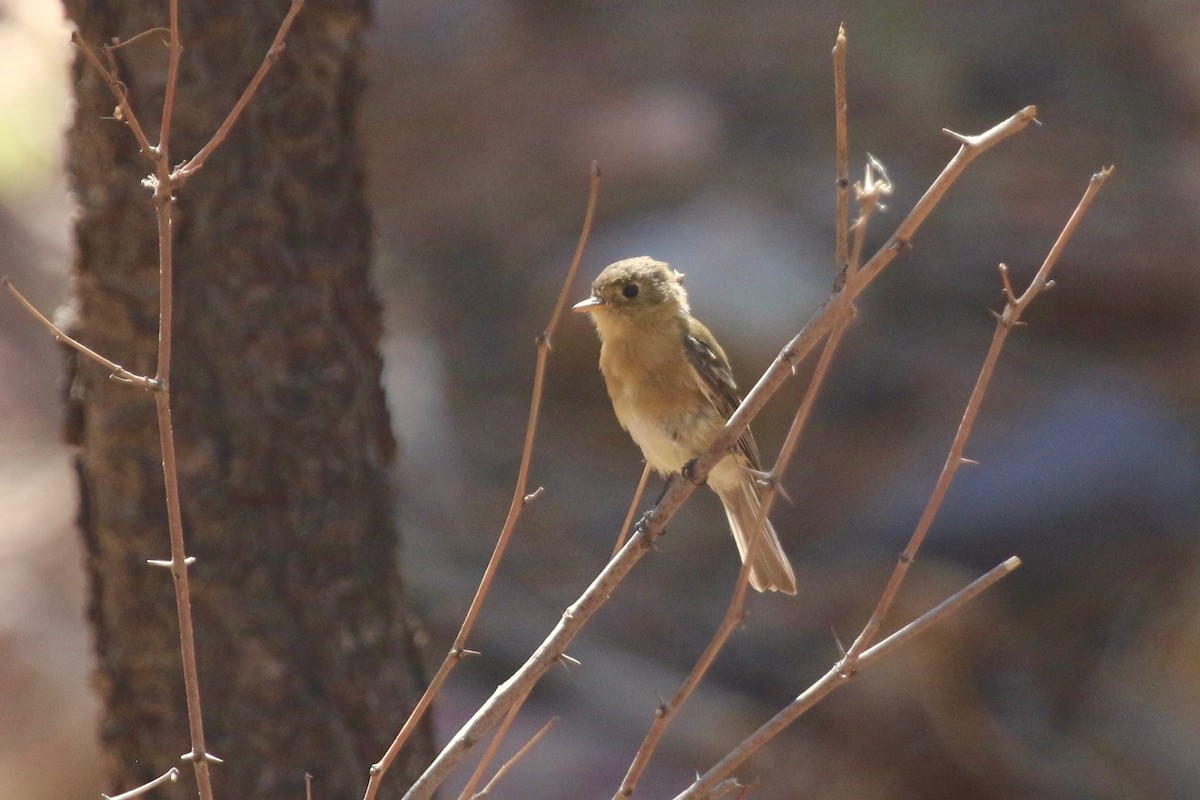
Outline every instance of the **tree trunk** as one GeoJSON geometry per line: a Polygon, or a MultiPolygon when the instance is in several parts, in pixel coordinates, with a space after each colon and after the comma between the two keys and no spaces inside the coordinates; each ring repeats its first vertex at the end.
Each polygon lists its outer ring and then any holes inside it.
{"type": "MultiPolygon", "coordinates": [[[[307,771],[321,800],[361,796],[370,764],[379,758],[417,699],[424,680],[396,559],[397,537],[388,477],[395,450],[380,382],[380,309],[369,282],[370,231],[355,120],[361,87],[361,33],[369,11],[363,1],[308,0],[272,72],[226,142],[179,194],[175,209],[175,351],[172,390],[184,527],[189,551],[201,694],[209,749],[226,761],[213,769],[217,798],[303,798],[307,771]]],[[[78,448],[77,464],[100,692],[103,696],[102,743],[111,759],[112,790],[126,790],[164,772],[190,750],[171,577],[145,560],[169,558],[160,456],[153,403],[147,394],[110,380],[97,364],[71,358],[67,436],[78,448]]],[[[80,55],[72,68],[78,106],[68,140],[71,175],[79,206],[71,329],[76,337],[134,372],[153,375],[157,331],[157,244],[151,194],[139,181],[151,170],[123,124],[113,119],[113,96],[80,55]]],[[[208,3],[181,1],[183,53],[171,145],[175,164],[196,152],[221,123],[266,52],[288,3],[241,0],[208,3]]],[[[151,142],[156,140],[166,72],[164,37],[154,33],[114,53],[119,72],[151,142]]],[[[91,46],[167,25],[166,4],[158,0],[66,1],[68,13],[91,46]]],[[[397,794],[431,754],[428,726],[386,782],[384,794],[397,794]]]]}

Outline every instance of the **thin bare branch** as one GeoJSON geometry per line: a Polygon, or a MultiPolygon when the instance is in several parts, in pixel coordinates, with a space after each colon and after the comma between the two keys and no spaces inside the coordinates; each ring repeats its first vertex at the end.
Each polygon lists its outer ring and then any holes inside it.
{"type": "MultiPolygon", "coordinates": [[[[195,649],[188,569],[193,560],[186,553],[180,503],[170,399],[173,331],[173,241],[172,220],[173,192],[181,179],[171,172],[169,161],[170,138],[182,47],[179,25],[178,0],[169,0],[169,61],[158,147],[151,146],[128,101],[126,89],[116,77],[111,48],[104,51],[113,67],[107,69],[77,33],[71,38],[108,85],[118,103],[119,115],[129,126],[141,150],[154,163],[154,175],[147,183],[154,191],[159,247],[159,330],[156,374],[153,380],[135,376],[70,339],[39,314],[35,313],[60,339],[109,367],[118,379],[155,389],[155,397],[171,552],[169,564],[175,592],[186,702],[192,749],[182,757],[193,763],[200,800],[213,800],[209,763],[221,763],[206,748],[195,649]]],[[[194,172],[222,141],[279,51],[302,0],[294,0],[264,62],[226,121],[191,164],[194,172]]],[[[32,307],[13,289],[18,298],[32,311],[32,307]]]]}
{"type": "Polygon", "coordinates": [[[374,800],[383,777],[416,727],[452,670],[459,660],[510,540],[523,507],[539,417],[547,363],[551,347],[551,340],[570,293],[593,223],[600,185],[600,172],[597,164],[593,163],[589,183],[589,195],[583,223],[573,258],[555,306],[545,329],[537,338],[537,354],[530,409],[516,484],[507,516],[477,590],[448,654],[402,728],[379,762],[372,765],[364,800],[374,800]]]}
{"type": "Polygon", "coordinates": [[[512,724],[522,708],[527,695],[511,707],[495,733],[470,778],[459,795],[459,800],[471,800],[475,795],[475,790],[486,773],[494,756],[512,724]]]}
{"type": "Polygon", "coordinates": [[[82,52],[108,86],[118,105],[118,118],[129,127],[143,155],[153,160],[157,151],[149,142],[141,125],[128,100],[128,95],[125,85],[116,77],[112,71],[103,65],[92,48],[84,40],[77,31],[72,33],[71,40],[82,52]]]}
{"type": "Polygon", "coordinates": [[[114,37],[112,41],[103,47],[104,52],[108,55],[117,50],[130,46],[143,40],[157,33],[165,33],[166,35],[163,40],[163,44],[170,47],[170,28],[164,27],[157,27],[145,30],[129,38],[124,40],[114,37]]]}
{"type": "MultiPolygon", "coordinates": [[[[1028,106],[996,126],[964,143],[880,250],[874,254],[843,288],[827,299],[809,322],[782,350],[727,423],[724,430],[705,455],[696,460],[692,470],[696,480],[701,480],[735,443],[743,431],[792,373],[793,365],[803,361],[815,346],[828,335],[835,321],[833,310],[844,293],[852,303],[911,242],[916,232],[956,180],[974,159],[993,146],[1025,129],[1036,116],[1036,107],[1028,106]]],[[[660,500],[659,507],[672,512],[697,488],[693,481],[675,482],[660,500]]]]}
{"type": "Polygon", "coordinates": [[[104,800],[133,800],[134,798],[141,797],[155,788],[166,783],[173,783],[177,781],[179,774],[178,768],[172,767],[167,772],[151,781],[136,788],[118,795],[110,796],[102,793],[101,796],[104,800]]]}
{"type": "Polygon", "coordinates": [[[179,24],[178,0],[169,0],[169,37],[168,46],[169,52],[168,67],[160,129],[158,153],[163,162],[169,164],[169,146],[174,107],[178,81],[179,63],[182,51],[179,24]]]}
{"type": "MultiPolygon", "coordinates": [[[[717,796],[717,789],[750,757],[802,715],[835,690],[850,683],[848,679],[859,673],[846,674],[842,672],[840,661],[788,705],[747,738],[712,768],[701,776],[686,790],[678,795],[674,800],[709,800],[717,796]]],[[[897,648],[931,627],[947,619],[1018,567],[1021,562],[1017,557],[1011,557],[911,623],[863,653],[859,661],[859,672],[890,654],[897,648]]]]}
{"type": "Polygon", "coordinates": [[[856,659],[870,646],[877,635],[922,544],[943,502],[950,485],[964,460],[963,453],[989,385],[995,366],[1009,333],[1019,320],[1020,315],[1046,284],[1049,273],[1067,241],[1111,171],[1111,167],[1092,177],[1084,194],[1029,287],[1020,298],[1012,299],[1010,282],[1006,281],[1006,307],[999,317],[991,343],[940,474],[929,500],[907,545],[901,555],[870,619],[843,659],[845,671],[852,672],[856,667],[856,659]]]}
{"type": "Polygon", "coordinates": [[[70,346],[84,355],[107,368],[115,379],[152,391],[158,391],[161,387],[154,379],[132,373],[82,344],[65,333],[33,306],[11,282],[7,276],[2,276],[0,281],[26,309],[31,314],[53,333],[55,339],[70,346]]]}
{"type": "Polygon", "coordinates": [[[640,503],[652,469],[647,461],[643,470],[625,518],[615,544],[612,554],[614,557],[623,546],[626,540],[638,507],[640,503]]]}
{"type": "Polygon", "coordinates": [[[849,196],[847,99],[846,86],[846,60],[847,42],[844,25],[840,25],[832,55],[834,70],[835,108],[836,164],[837,173],[836,186],[836,231],[835,264],[839,274],[839,280],[844,280],[844,274],[849,264],[848,240],[849,196]]]}
{"type": "Polygon", "coordinates": [[[470,800],[481,800],[489,795],[498,783],[518,761],[526,755],[549,731],[557,721],[557,718],[552,718],[545,723],[542,728],[505,763],[479,793],[473,796],[470,800]]]}
{"type": "Polygon", "coordinates": [[[744,618],[744,605],[749,583],[749,573],[755,551],[761,544],[766,525],[784,475],[793,457],[799,440],[843,334],[853,317],[853,310],[844,298],[838,306],[840,317],[829,337],[773,467],[768,476],[760,510],[753,527],[749,546],[724,618],[707,646],[672,700],[659,706],[653,722],[631,764],[613,800],[630,797],[635,789],[668,727],[711,667],[717,656],[744,618]]]}
{"type": "Polygon", "coordinates": [[[196,155],[178,167],[171,175],[172,181],[179,184],[201,169],[206,161],[225,139],[258,89],[261,83],[284,49],[286,39],[294,21],[304,4],[304,0],[292,0],[290,7],[276,34],[272,43],[259,67],[225,120],[211,138],[196,155]]]}
{"type": "Polygon", "coordinates": [[[569,644],[663,532],[667,524],[707,476],[712,467],[728,452],[741,433],[788,377],[793,366],[830,332],[840,316],[834,312],[841,302],[852,302],[898,254],[971,160],[990,147],[1025,128],[1037,110],[1030,106],[983,134],[975,145],[961,148],[883,248],[841,290],[829,298],[806,327],[779,354],[706,453],[693,463],[691,481],[673,475],[655,507],[639,522],[628,542],[565,613],[535,652],[492,695],[457,732],[405,795],[406,800],[427,800],[478,741],[501,721],[516,698],[528,692],[559,658],[569,644]]]}

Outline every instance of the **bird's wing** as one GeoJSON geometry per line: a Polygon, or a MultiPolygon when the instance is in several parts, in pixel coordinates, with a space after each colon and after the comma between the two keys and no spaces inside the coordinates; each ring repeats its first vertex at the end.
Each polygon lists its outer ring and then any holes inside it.
{"type": "MultiPolygon", "coordinates": [[[[709,331],[693,317],[684,329],[683,342],[689,365],[704,395],[725,420],[729,419],[741,403],[731,369],[725,354],[709,331]]],[[[748,426],[738,439],[737,448],[748,460],[752,469],[759,469],[759,456],[756,444],[748,426]]]]}

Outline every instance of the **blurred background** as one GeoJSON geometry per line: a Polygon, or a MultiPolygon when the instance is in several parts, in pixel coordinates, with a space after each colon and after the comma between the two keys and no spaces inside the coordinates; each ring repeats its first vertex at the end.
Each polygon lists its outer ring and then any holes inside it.
{"type": "MultiPolygon", "coordinates": [[[[742,770],[761,798],[1182,798],[1200,796],[1200,276],[1196,261],[1200,215],[1200,7],[1180,0],[973,3],[767,2],[689,4],[420,0],[377,4],[363,129],[377,233],[376,283],[387,310],[387,388],[402,453],[396,477],[408,585],[428,628],[430,665],[439,662],[462,617],[508,507],[526,419],[535,350],[579,232],[592,158],[605,174],[596,226],[573,297],[610,261],[650,254],[687,273],[693,309],[723,342],[745,390],[827,295],[833,279],[834,139],[830,51],[840,21],[848,27],[852,179],[870,152],[886,164],[897,190],[869,240],[880,245],[957,149],[940,128],[976,134],[1034,102],[1043,121],[974,162],[906,251],[864,297],[788,478],[775,521],[801,581],[798,597],[751,597],[748,619],[666,738],[638,796],[671,797],[830,666],[866,619],[936,480],[1003,300],[995,264],[1006,261],[1019,288],[1032,276],[1095,170],[1118,167],[1055,270],[1058,287],[1037,301],[1005,351],[967,455],[982,463],[961,473],[901,596],[893,624],[908,620],[1013,553],[1026,565],[964,613],[828,699],[742,770]]],[[[60,359],[51,340],[11,301],[0,305],[0,796],[28,798],[95,797],[100,783],[70,453],[58,442],[60,359]]],[[[548,675],[510,735],[509,753],[553,715],[559,724],[510,775],[497,795],[530,799],[611,797],[660,700],[673,694],[724,612],[739,565],[715,497],[698,494],[569,652],[583,663],[548,675]]],[[[597,343],[587,320],[566,317],[556,335],[531,483],[546,491],[526,512],[471,645],[485,654],[457,670],[436,710],[443,741],[530,652],[606,560],[642,467],[639,452],[614,421],[596,365],[597,343]]],[[[0,0],[0,267],[44,310],[67,295],[72,205],[62,173],[60,134],[66,120],[68,35],[56,3],[0,0]]],[[[803,388],[793,381],[754,426],[765,456],[773,458],[803,388]]]]}

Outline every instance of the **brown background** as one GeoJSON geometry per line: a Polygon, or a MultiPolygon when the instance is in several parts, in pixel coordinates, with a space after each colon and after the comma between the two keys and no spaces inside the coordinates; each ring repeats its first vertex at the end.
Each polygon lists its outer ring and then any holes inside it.
{"type": "MultiPolygon", "coordinates": [[[[762,779],[761,797],[996,798],[1162,798],[1200,792],[1200,599],[1197,595],[1198,433],[1197,111],[1200,65],[1192,44],[1198,14],[1185,2],[917,3],[901,14],[888,3],[564,3],[471,1],[379,4],[372,81],[363,124],[377,233],[377,283],[387,306],[388,395],[402,451],[402,559],[437,657],[450,640],[508,506],[532,375],[533,340],[547,317],[582,216],[589,160],[599,159],[607,177],[585,272],[630,255],[652,254],[687,272],[694,308],[726,346],[746,387],[825,295],[832,279],[832,93],[828,54],[839,21],[848,23],[852,163],[869,151],[888,164],[898,192],[873,229],[880,243],[955,150],[940,127],[976,133],[1032,102],[1044,121],[975,164],[864,302],[786,485],[795,503],[775,516],[803,587],[797,598],[763,597],[669,737],[644,785],[646,797],[670,796],[834,661],[832,628],[848,639],[867,613],[934,480],[990,334],[1001,259],[1027,281],[1096,168],[1114,162],[1118,169],[1058,267],[1058,288],[1037,303],[1004,356],[969,455],[982,464],[960,476],[897,612],[912,616],[1014,552],[1027,565],[962,618],[835,696],[762,754],[745,774],[762,779]]],[[[13,305],[0,308],[0,795],[35,798],[95,796],[97,760],[67,455],[57,444],[59,361],[52,343],[13,305]]],[[[672,694],[723,610],[737,564],[714,499],[699,496],[571,651],[583,666],[553,672],[518,725],[513,744],[556,714],[560,724],[511,777],[504,797],[610,797],[660,697],[672,694]]],[[[556,341],[532,482],[547,492],[527,513],[473,644],[486,655],[458,672],[437,713],[444,738],[531,649],[604,561],[640,468],[639,454],[613,421],[595,365],[595,337],[582,320],[567,318],[556,341]]],[[[0,150],[0,267],[46,309],[65,297],[69,204],[56,169],[67,51],[54,13],[7,0],[0,23],[5,144],[0,150]]],[[[755,430],[761,446],[773,454],[799,394],[786,389],[755,430]]]]}

